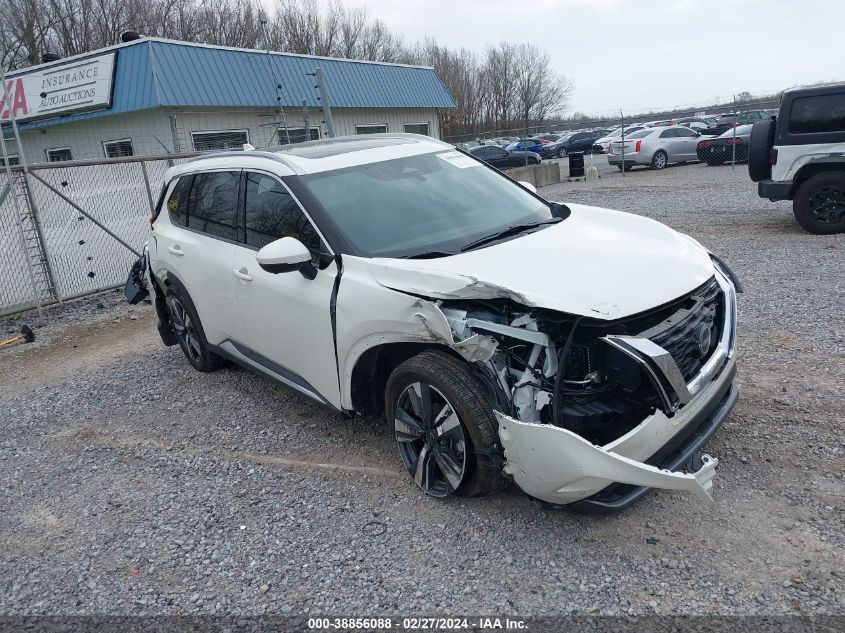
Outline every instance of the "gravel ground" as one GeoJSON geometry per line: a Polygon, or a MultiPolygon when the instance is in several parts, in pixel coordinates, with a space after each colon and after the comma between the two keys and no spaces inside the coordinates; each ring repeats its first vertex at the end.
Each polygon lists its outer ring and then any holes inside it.
{"type": "MultiPolygon", "coordinates": [[[[691,495],[658,490],[621,514],[602,517],[547,510],[513,488],[494,498],[434,500],[423,496],[403,472],[385,422],[370,419],[342,420],[268,381],[231,367],[207,376],[191,370],[178,348],[164,348],[158,340],[150,306],[126,307],[115,292],[51,310],[49,324],[36,329],[37,342],[0,350],[0,410],[4,411],[0,456],[0,614],[406,614],[410,613],[611,614],[843,614],[845,610],[843,430],[845,236],[813,237],[796,226],[788,205],[759,200],[743,168],[691,166],[619,174],[598,157],[601,180],[548,186],[540,192],[550,199],[606,206],[650,216],[690,234],[727,260],[746,285],[741,302],[740,404],[708,447],[719,459],[712,506],[699,505],[691,495]]],[[[9,332],[32,314],[0,322],[9,332]]]]}

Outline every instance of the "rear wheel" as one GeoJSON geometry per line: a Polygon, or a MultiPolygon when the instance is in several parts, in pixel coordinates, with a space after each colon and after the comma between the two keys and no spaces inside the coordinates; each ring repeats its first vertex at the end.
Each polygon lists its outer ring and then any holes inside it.
{"type": "Polygon", "coordinates": [[[796,219],[802,227],[813,233],[820,234],[831,234],[845,231],[845,173],[839,172],[825,172],[813,176],[804,182],[797,191],[793,203],[793,211],[796,219]]]}
{"type": "Polygon", "coordinates": [[[431,496],[444,497],[454,493],[463,496],[477,496],[499,491],[504,485],[501,469],[502,450],[498,438],[497,423],[491,407],[478,381],[463,361],[441,351],[429,350],[407,360],[394,370],[387,382],[385,393],[385,406],[387,418],[395,435],[401,460],[418,487],[431,496]]]}
{"type": "Polygon", "coordinates": [[[209,350],[208,344],[203,331],[201,323],[191,300],[182,291],[172,287],[166,294],[166,302],[169,312],[171,328],[175,334],[182,350],[191,365],[200,372],[210,372],[219,368],[222,362],[221,358],[209,350]]]}
{"type": "Polygon", "coordinates": [[[668,162],[668,156],[664,150],[658,150],[653,156],[651,161],[651,165],[654,169],[659,170],[665,168],[668,162]]]}

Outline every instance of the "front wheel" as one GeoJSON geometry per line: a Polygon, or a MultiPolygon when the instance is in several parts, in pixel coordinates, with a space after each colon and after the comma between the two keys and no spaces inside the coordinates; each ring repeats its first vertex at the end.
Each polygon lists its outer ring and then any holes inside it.
{"type": "Polygon", "coordinates": [[[815,234],[831,234],[845,231],[845,173],[837,172],[824,172],[813,176],[802,184],[795,195],[793,203],[793,210],[795,218],[802,227],[815,234]]]}
{"type": "Polygon", "coordinates": [[[463,496],[478,496],[499,491],[505,483],[501,473],[502,450],[498,437],[497,423],[492,408],[477,379],[463,361],[441,351],[429,350],[411,358],[396,368],[389,378],[385,390],[385,408],[388,421],[395,435],[401,460],[418,487],[431,496],[443,498],[454,493],[463,496]]]}
{"type": "Polygon", "coordinates": [[[668,162],[668,155],[662,150],[658,150],[653,156],[651,163],[651,165],[654,169],[659,170],[665,168],[668,162]]]}
{"type": "Polygon", "coordinates": [[[558,158],[565,158],[567,155],[567,150],[563,148],[559,148],[561,149],[558,149],[557,154],[556,154],[558,158]]]}

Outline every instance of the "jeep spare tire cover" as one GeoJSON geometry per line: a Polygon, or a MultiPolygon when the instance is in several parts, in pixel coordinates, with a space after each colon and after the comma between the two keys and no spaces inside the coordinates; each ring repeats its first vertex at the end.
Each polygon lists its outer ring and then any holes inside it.
{"type": "Polygon", "coordinates": [[[758,182],[771,177],[770,151],[774,143],[775,121],[771,119],[761,121],[757,121],[753,124],[751,132],[749,146],[748,167],[749,175],[752,181],[758,182]]]}

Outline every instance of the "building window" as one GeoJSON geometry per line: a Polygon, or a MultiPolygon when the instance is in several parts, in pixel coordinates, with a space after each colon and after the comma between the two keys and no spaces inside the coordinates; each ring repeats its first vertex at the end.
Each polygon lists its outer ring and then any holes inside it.
{"type": "Polygon", "coordinates": [[[73,160],[71,149],[68,147],[46,149],[46,154],[48,162],[56,162],[69,161],[73,160]]]}
{"type": "Polygon", "coordinates": [[[387,133],[387,124],[364,124],[355,126],[356,134],[366,134],[387,133]]]}
{"type": "Polygon", "coordinates": [[[8,159],[8,166],[15,166],[20,164],[19,156],[15,154],[10,154],[12,155],[8,155],[7,159],[0,157],[0,167],[5,167],[8,159]]]}
{"type": "Polygon", "coordinates": [[[117,140],[103,142],[104,153],[107,158],[125,157],[134,155],[134,151],[133,144],[131,139],[123,139],[117,140]]]}
{"type": "Polygon", "coordinates": [[[249,142],[247,130],[227,130],[225,131],[213,131],[193,132],[191,133],[194,150],[199,152],[221,150],[242,149],[243,145],[249,142]]]}
{"type": "Polygon", "coordinates": [[[310,138],[306,137],[305,127],[301,127],[297,128],[287,128],[287,137],[286,136],[284,128],[279,128],[277,133],[279,142],[282,144],[288,144],[288,136],[291,143],[299,143],[311,140],[318,140],[320,137],[320,133],[319,128],[309,127],[310,138]]]}
{"type": "Polygon", "coordinates": [[[404,133],[410,133],[424,135],[429,136],[429,122],[422,122],[420,123],[408,123],[404,124],[404,133]]]}

